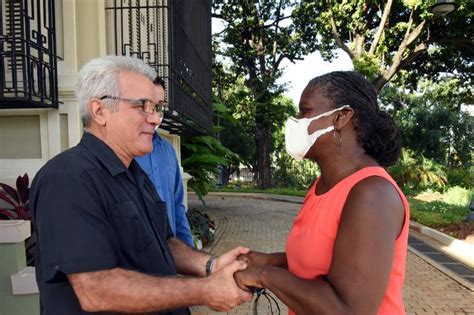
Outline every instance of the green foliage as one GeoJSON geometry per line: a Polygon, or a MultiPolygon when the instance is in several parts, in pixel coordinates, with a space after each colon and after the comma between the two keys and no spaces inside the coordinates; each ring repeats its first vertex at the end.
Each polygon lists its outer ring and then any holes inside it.
{"type": "Polygon", "coordinates": [[[354,66],[373,81],[378,91],[401,70],[410,70],[410,82],[415,84],[419,77],[438,79],[449,73],[461,79],[462,85],[466,87],[472,86],[472,33],[465,30],[472,30],[474,2],[470,0],[456,0],[459,9],[445,17],[433,15],[429,10],[434,1],[408,0],[394,1],[389,8],[386,1],[323,1],[301,0],[293,12],[294,23],[299,31],[303,33],[302,38],[319,49],[325,61],[332,61],[338,49],[344,50],[354,62],[354,66]],[[388,13],[387,20],[383,21],[384,13],[388,13]]]}
{"type": "MultiPolygon", "coordinates": [[[[271,186],[271,155],[273,151],[275,124],[282,126],[287,110],[281,96],[285,86],[277,83],[277,79],[281,76],[281,62],[286,59],[293,61],[300,59],[317,48],[314,41],[307,40],[305,31],[292,22],[295,15],[291,12],[299,7],[292,0],[273,1],[213,0],[213,17],[220,19],[224,24],[225,29],[215,37],[214,51],[216,55],[214,59],[214,78],[218,80],[217,84],[221,90],[232,90],[234,83],[239,84],[239,78],[248,90],[240,89],[245,92],[244,103],[240,100],[239,105],[248,109],[244,111],[234,111],[248,118],[241,122],[247,129],[243,134],[252,136],[254,140],[255,152],[251,163],[257,175],[257,180],[260,187],[267,188],[271,186]]],[[[222,95],[222,99],[226,100],[226,96],[222,95]]]]}
{"type": "Polygon", "coordinates": [[[469,189],[456,186],[449,188],[446,192],[442,193],[427,189],[414,197],[409,199],[411,211],[411,218],[420,223],[432,227],[437,227],[446,226],[450,224],[457,224],[463,222],[467,217],[469,213],[469,205],[474,193],[469,189]]]}
{"type": "MultiPolygon", "coordinates": [[[[217,174],[218,166],[221,165],[228,165],[231,163],[238,163],[240,160],[239,156],[223,145],[219,140],[212,136],[182,136],[182,165],[185,172],[189,173],[192,177],[188,183],[189,187],[195,191],[201,201],[204,203],[203,196],[207,194],[207,190],[206,185],[213,181],[212,174],[217,174]]],[[[217,105],[218,109],[222,110],[222,105],[217,105]]]]}
{"type": "MultiPolygon", "coordinates": [[[[232,151],[239,155],[243,164],[249,166],[255,165],[256,154],[255,137],[254,133],[255,127],[255,112],[249,90],[244,84],[242,78],[237,79],[235,82],[231,83],[225,79],[229,74],[223,70],[219,68],[221,79],[214,75],[215,85],[219,90],[214,92],[221,95],[215,97],[216,103],[223,106],[227,109],[225,112],[216,113],[215,117],[216,119],[215,123],[222,127],[218,134],[218,136],[223,145],[232,149],[232,151]]],[[[229,165],[234,172],[240,165],[229,165]]]]}
{"type": "Polygon", "coordinates": [[[297,161],[295,160],[285,152],[280,153],[278,158],[276,158],[273,178],[277,187],[293,187],[297,189],[308,189],[310,186],[320,174],[320,170],[316,163],[309,160],[297,161]]]}
{"type": "Polygon", "coordinates": [[[448,169],[447,173],[448,183],[449,186],[458,186],[466,188],[470,188],[474,185],[474,180],[473,167],[470,167],[470,169],[462,168],[452,168],[448,169]]]}
{"type": "Polygon", "coordinates": [[[452,187],[443,193],[435,192],[429,190],[425,191],[414,197],[409,199],[411,211],[411,217],[413,220],[425,225],[432,227],[439,227],[462,222],[466,219],[469,213],[469,204],[473,196],[473,192],[467,189],[460,187],[452,187]]]}
{"type": "Polygon", "coordinates": [[[460,167],[469,168],[472,163],[472,157],[474,138],[472,127],[474,123],[474,118],[467,113],[460,111],[461,107],[469,98],[457,79],[447,77],[435,83],[430,80],[420,80],[415,91],[407,90],[403,79],[392,83],[383,90],[380,96],[382,106],[392,111],[395,119],[400,129],[405,147],[413,151],[417,155],[422,155],[437,162],[450,167],[460,167]]]}
{"type": "Polygon", "coordinates": [[[186,214],[187,214],[188,219],[194,239],[200,240],[202,244],[200,244],[204,247],[209,244],[214,240],[215,223],[210,219],[208,215],[202,212],[197,209],[193,208],[188,210],[186,214]]]}
{"type": "MultiPolygon", "coordinates": [[[[222,80],[217,80],[216,84],[219,84],[217,94],[220,94],[221,98],[216,98],[217,101],[224,104],[228,110],[225,114],[220,115],[219,125],[223,127],[219,134],[219,138],[223,144],[241,157],[240,162],[256,171],[258,158],[255,135],[257,131],[257,120],[263,121],[269,133],[268,145],[270,150],[276,154],[285,148],[282,145],[284,135],[282,131],[283,122],[287,117],[296,113],[292,100],[282,95],[274,97],[271,102],[266,108],[260,107],[259,111],[265,109],[265,111],[257,114],[257,109],[252,98],[250,89],[246,87],[242,78],[238,78],[233,84],[223,84],[222,80]]],[[[223,170],[228,173],[234,173],[238,168],[239,164],[231,164],[223,170]]],[[[224,71],[224,69],[219,69],[222,78],[231,74],[224,71]]]]}
{"type": "Polygon", "coordinates": [[[473,192],[469,189],[457,186],[453,186],[455,187],[450,187],[447,191],[442,194],[439,200],[440,200],[449,204],[466,207],[468,207],[471,201],[473,196],[473,192]]]}
{"type": "Polygon", "coordinates": [[[408,194],[428,188],[433,187],[439,189],[441,189],[445,187],[447,180],[443,166],[433,161],[422,156],[417,156],[411,151],[406,149],[402,149],[402,153],[399,159],[395,165],[389,167],[388,171],[403,191],[408,194]]]}
{"type": "Polygon", "coordinates": [[[354,69],[359,72],[365,75],[367,79],[371,81],[375,81],[380,75],[380,66],[381,62],[378,56],[371,55],[366,54],[362,54],[361,56],[355,57],[354,56],[353,60],[354,69]]]}
{"type": "Polygon", "coordinates": [[[469,213],[469,208],[461,206],[449,205],[451,204],[440,201],[435,201],[429,202],[413,199],[410,199],[411,219],[424,225],[434,228],[464,221],[469,213]]]}
{"type": "Polygon", "coordinates": [[[256,188],[252,185],[247,185],[241,186],[238,190],[230,184],[228,187],[224,187],[217,189],[213,188],[209,188],[210,191],[227,192],[251,193],[260,193],[271,194],[282,195],[295,196],[304,197],[308,191],[305,189],[298,189],[289,187],[281,188],[260,189],[256,188]]]}

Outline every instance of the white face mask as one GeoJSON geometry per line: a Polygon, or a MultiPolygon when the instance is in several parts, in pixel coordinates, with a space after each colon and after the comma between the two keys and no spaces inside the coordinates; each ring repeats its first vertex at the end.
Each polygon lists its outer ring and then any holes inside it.
{"type": "Polygon", "coordinates": [[[324,129],[317,130],[311,134],[308,134],[308,128],[312,121],[316,120],[322,117],[325,117],[345,108],[350,107],[348,104],[335,109],[310,118],[306,118],[298,119],[294,117],[289,117],[285,124],[285,144],[287,153],[295,159],[298,160],[303,160],[303,159],[309,150],[319,137],[333,130],[335,126],[330,126],[324,129]]]}

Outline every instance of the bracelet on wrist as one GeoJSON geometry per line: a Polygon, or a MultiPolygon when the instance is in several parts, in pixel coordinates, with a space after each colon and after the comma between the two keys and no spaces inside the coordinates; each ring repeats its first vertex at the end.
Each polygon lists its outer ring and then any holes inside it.
{"type": "Polygon", "coordinates": [[[215,262],[216,258],[216,257],[211,255],[206,264],[205,272],[206,276],[206,277],[210,275],[212,271],[212,268],[215,262]]]}

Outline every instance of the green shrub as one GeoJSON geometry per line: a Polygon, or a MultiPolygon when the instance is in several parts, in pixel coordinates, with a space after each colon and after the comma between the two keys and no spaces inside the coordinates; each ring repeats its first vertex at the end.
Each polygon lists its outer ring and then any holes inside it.
{"type": "Polygon", "coordinates": [[[457,186],[449,188],[442,196],[442,201],[447,202],[445,203],[461,206],[468,207],[471,201],[473,196],[473,192],[472,190],[457,186]]]}
{"type": "Polygon", "coordinates": [[[181,140],[182,142],[182,166],[185,172],[186,172],[193,177],[188,182],[188,187],[195,191],[200,200],[204,202],[203,198],[207,193],[207,187],[215,181],[214,176],[217,174],[219,165],[227,165],[233,161],[238,161],[239,157],[229,149],[223,146],[217,138],[210,136],[182,136],[181,140]]]}
{"type": "Polygon", "coordinates": [[[463,222],[467,217],[470,211],[469,206],[471,200],[473,196],[473,191],[457,186],[456,187],[452,187],[443,193],[435,191],[429,189],[419,194],[415,197],[409,199],[411,210],[411,216],[412,220],[431,227],[440,227],[463,222]]]}
{"type": "Polygon", "coordinates": [[[289,187],[281,188],[272,188],[264,190],[256,188],[250,184],[246,184],[241,186],[238,190],[232,185],[228,185],[227,187],[222,187],[218,189],[213,188],[209,188],[209,191],[228,192],[251,193],[256,193],[275,194],[282,195],[297,196],[304,197],[307,191],[304,189],[298,189],[289,187]]]}
{"type": "Polygon", "coordinates": [[[466,188],[470,188],[472,187],[474,178],[473,173],[473,167],[469,168],[471,169],[461,168],[454,168],[448,169],[447,174],[448,185],[451,186],[460,186],[466,188]]]}
{"type": "Polygon", "coordinates": [[[469,212],[469,208],[465,206],[454,205],[441,201],[425,201],[413,198],[410,198],[411,218],[413,220],[424,225],[434,228],[454,223],[459,223],[465,220],[469,212]]]}
{"type": "Polygon", "coordinates": [[[388,168],[388,171],[406,195],[412,195],[417,192],[430,188],[441,190],[446,186],[447,180],[446,172],[444,170],[444,166],[432,160],[428,159],[421,155],[417,155],[413,152],[404,148],[400,157],[396,164],[388,168]]]}
{"type": "Polygon", "coordinates": [[[214,240],[215,227],[215,223],[211,220],[208,215],[198,210],[193,208],[188,210],[187,214],[191,229],[193,235],[195,240],[201,240],[202,246],[204,247],[210,243],[214,240]]]}
{"type": "Polygon", "coordinates": [[[272,174],[275,186],[284,188],[303,189],[308,189],[309,187],[320,174],[320,170],[316,163],[310,160],[296,161],[285,152],[283,152],[276,158],[275,167],[272,174]]]}

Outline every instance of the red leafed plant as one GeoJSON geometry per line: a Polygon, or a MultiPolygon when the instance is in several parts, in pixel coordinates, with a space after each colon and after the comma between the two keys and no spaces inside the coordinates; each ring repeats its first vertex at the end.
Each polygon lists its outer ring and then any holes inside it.
{"type": "Polygon", "coordinates": [[[0,191],[0,199],[7,203],[7,204],[11,205],[11,208],[4,208],[0,207],[0,219],[5,218],[13,220],[31,220],[31,214],[29,208],[29,179],[26,173],[22,176],[18,176],[16,183],[16,189],[4,183],[0,183],[1,190],[0,191]]]}

